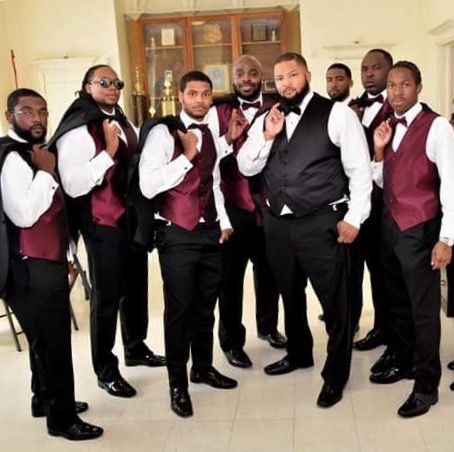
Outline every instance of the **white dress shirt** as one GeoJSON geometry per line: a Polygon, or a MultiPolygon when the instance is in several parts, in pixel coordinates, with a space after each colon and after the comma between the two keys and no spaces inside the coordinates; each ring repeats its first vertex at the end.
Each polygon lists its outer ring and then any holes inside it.
{"type": "MultiPolygon", "coordinates": [[[[375,102],[370,106],[366,107],[363,112],[362,121],[363,126],[369,127],[372,122],[379,111],[382,108],[383,104],[382,102],[375,102]]],[[[387,98],[387,89],[378,94],[374,96],[367,93],[367,97],[370,99],[377,97],[381,94],[384,102],[387,98]]]]}
{"type": "MultiPolygon", "coordinates": [[[[188,172],[194,167],[183,153],[173,160],[174,150],[174,139],[165,124],[159,124],[152,128],[147,137],[142,151],[139,163],[139,185],[142,193],[146,198],[150,199],[161,193],[169,190],[180,184],[188,172]]],[[[199,121],[192,118],[183,110],[180,114],[180,118],[186,128],[193,123],[200,124],[207,124],[212,134],[216,149],[217,157],[213,171],[213,190],[216,209],[222,230],[232,228],[224,206],[224,198],[220,186],[219,160],[233,152],[233,148],[223,139],[218,138],[219,134],[219,129],[216,110],[212,107],[203,120],[199,121]]],[[[202,135],[199,129],[190,130],[197,136],[197,148],[200,152],[202,135]]]]}
{"type": "MultiPolygon", "coordinates": [[[[58,139],[57,143],[58,155],[58,168],[64,190],[69,196],[74,198],[88,194],[94,187],[102,184],[105,175],[108,169],[114,165],[114,161],[104,149],[95,156],[96,150],[95,143],[92,136],[89,134],[87,126],[83,125],[68,132],[58,139]]],[[[112,121],[121,131],[119,137],[127,146],[127,139],[121,127],[116,121],[112,121]]],[[[133,125],[133,129],[137,132],[133,125]]]]}
{"type": "MultiPolygon", "coordinates": [[[[440,201],[443,214],[441,224],[440,237],[454,238],[454,131],[448,120],[443,117],[439,116],[433,122],[429,130],[426,143],[426,154],[428,159],[436,165],[440,179],[440,201]]],[[[397,153],[400,144],[408,128],[422,109],[422,105],[418,102],[403,115],[401,116],[396,115],[397,119],[404,116],[407,122],[407,127],[400,123],[397,123],[392,143],[392,149],[397,153]]],[[[374,182],[379,186],[383,188],[383,161],[379,162],[372,161],[372,165],[374,182]]]]}
{"type": "MultiPolygon", "coordinates": [[[[24,228],[28,228],[34,225],[45,212],[50,208],[55,192],[59,185],[50,173],[45,171],[39,170],[34,174],[28,163],[15,151],[10,151],[5,159],[0,177],[1,189],[4,212],[8,217],[17,227],[24,228]]],[[[26,143],[26,141],[21,138],[13,131],[9,129],[8,136],[19,142],[26,143]]]]}
{"type": "Polygon", "coordinates": [[[242,109],[243,102],[244,103],[249,103],[260,102],[260,105],[263,105],[263,97],[261,93],[260,93],[259,97],[253,101],[247,101],[242,98],[238,96],[237,97],[238,100],[240,104],[240,108],[243,115],[247,120],[249,124],[251,124],[258,110],[258,108],[252,107],[250,107],[245,110],[242,109]]]}
{"type": "Polygon", "coordinates": [[[352,98],[350,95],[348,96],[343,100],[339,102],[343,104],[347,106],[348,106],[350,102],[352,99],[352,98]]]}
{"type": "MultiPolygon", "coordinates": [[[[339,102],[335,102],[330,113],[328,121],[328,135],[333,144],[340,147],[341,159],[344,171],[349,180],[350,201],[348,211],[343,220],[357,228],[368,217],[370,210],[370,196],[372,188],[372,179],[369,155],[367,142],[361,125],[356,115],[350,108],[339,102]]],[[[249,132],[249,137],[238,154],[237,159],[240,171],[246,176],[252,176],[261,172],[265,166],[274,140],[266,141],[264,135],[264,121],[266,114],[256,119],[249,132]]],[[[305,97],[300,105],[301,115],[291,112],[285,118],[287,138],[290,139],[309,102],[314,95],[310,91],[305,97]]],[[[287,205],[280,214],[291,212],[287,205]]]]}

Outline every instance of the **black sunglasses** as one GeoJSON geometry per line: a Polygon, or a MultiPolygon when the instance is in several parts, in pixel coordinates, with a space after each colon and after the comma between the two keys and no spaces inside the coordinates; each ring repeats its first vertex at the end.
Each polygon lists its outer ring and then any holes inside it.
{"type": "Polygon", "coordinates": [[[124,88],[124,83],[123,81],[118,79],[112,80],[106,77],[102,77],[98,80],[94,80],[89,83],[92,84],[98,84],[102,87],[104,88],[108,88],[113,84],[116,89],[120,90],[124,88]]]}

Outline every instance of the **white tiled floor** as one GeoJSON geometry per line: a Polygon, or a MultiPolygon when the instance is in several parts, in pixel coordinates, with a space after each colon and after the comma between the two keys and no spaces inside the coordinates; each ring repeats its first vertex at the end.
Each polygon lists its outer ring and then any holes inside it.
{"type": "MultiPolygon", "coordinates": [[[[454,394],[447,388],[454,377],[454,373],[444,369],[440,390],[440,401],[427,415],[411,420],[399,419],[395,412],[411,389],[411,381],[406,381],[385,387],[369,384],[367,371],[382,349],[364,353],[354,352],[351,377],[343,399],[337,406],[327,410],[319,409],[315,402],[322,383],[319,373],[325,358],[326,335],[323,324],[316,319],[320,309],[314,295],[309,294],[309,311],[315,344],[315,367],[279,377],[267,377],[261,368],[284,355],[282,351],[275,350],[256,338],[251,278],[248,272],[246,284],[245,322],[248,327],[247,350],[255,366],[251,369],[242,370],[228,366],[216,341],[215,348],[215,364],[218,369],[239,380],[238,388],[231,391],[215,390],[203,385],[190,385],[195,414],[191,419],[180,419],[169,409],[166,369],[122,368],[122,373],[138,390],[138,395],[131,400],[114,399],[98,388],[91,368],[88,335],[88,308],[79,283],[72,295],[73,304],[81,329],[73,334],[73,343],[77,397],[90,403],[90,409],[83,418],[104,427],[106,432],[101,439],[79,444],[46,435],[44,419],[31,419],[29,408],[29,376],[27,352],[17,353],[14,348],[5,318],[0,320],[0,452],[7,452],[57,452],[74,450],[116,452],[124,451],[207,452],[237,451],[284,452],[291,451],[356,452],[401,451],[454,452],[453,420],[454,414],[454,394]]],[[[161,281],[155,255],[150,260],[150,304],[151,322],[148,343],[156,352],[163,352],[161,281]]],[[[442,352],[443,366],[454,357],[454,321],[442,315],[443,325],[442,352]]],[[[371,327],[372,310],[368,299],[361,323],[361,336],[371,327]]],[[[121,356],[121,347],[116,346],[117,353],[121,356]]]]}

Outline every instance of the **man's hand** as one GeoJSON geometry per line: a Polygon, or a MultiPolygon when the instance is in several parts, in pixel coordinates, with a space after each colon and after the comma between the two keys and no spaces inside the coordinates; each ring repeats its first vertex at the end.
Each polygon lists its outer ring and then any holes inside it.
{"type": "Polygon", "coordinates": [[[102,124],[103,130],[106,146],[106,151],[113,159],[119,148],[119,136],[121,132],[118,126],[112,122],[109,121],[109,119],[105,119],[102,124]]]}
{"type": "Polygon", "coordinates": [[[392,135],[393,130],[390,124],[390,120],[386,120],[381,123],[374,131],[374,149],[375,161],[378,162],[382,161],[384,157],[384,152],[386,145],[390,142],[392,135]]]}
{"type": "Polygon", "coordinates": [[[238,138],[244,131],[248,126],[248,121],[238,109],[234,109],[230,118],[228,125],[228,129],[225,135],[225,138],[228,144],[230,144],[238,138]]]}
{"type": "Polygon", "coordinates": [[[50,174],[54,174],[56,165],[55,155],[47,150],[43,145],[33,145],[32,149],[30,152],[31,157],[31,161],[39,171],[40,170],[47,172],[50,174]]]}
{"type": "Polygon", "coordinates": [[[445,243],[440,241],[438,241],[435,245],[432,251],[431,258],[431,265],[433,270],[437,270],[449,264],[451,260],[452,256],[452,248],[445,243]]]}
{"type": "Polygon", "coordinates": [[[194,159],[197,154],[197,150],[196,146],[197,142],[197,136],[193,133],[189,131],[185,133],[178,129],[177,132],[180,139],[183,145],[184,150],[183,152],[186,158],[190,161],[194,159]]]}
{"type": "Polygon", "coordinates": [[[277,102],[271,109],[267,115],[265,119],[265,130],[264,132],[265,140],[271,140],[275,138],[281,131],[283,127],[285,119],[284,115],[278,108],[279,104],[277,102]]]}
{"type": "Polygon", "coordinates": [[[222,244],[226,242],[229,239],[233,232],[233,229],[229,228],[230,229],[225,229],[221,231],[221,235],[219,241],[220,244],[222,244]]]}
{"type": "Polygon", "coordinates": [[[359,232],[359,229],[348,223],[344,221],[340,221],[337,223],[338,239],[338,243],[344,243],[348,244],[353,242],[356,238],[359,232]]]}

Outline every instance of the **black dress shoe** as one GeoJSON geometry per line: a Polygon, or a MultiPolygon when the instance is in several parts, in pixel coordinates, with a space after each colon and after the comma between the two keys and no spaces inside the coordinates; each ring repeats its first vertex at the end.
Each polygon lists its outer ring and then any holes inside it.
{"type": "Polygon", "coordinates": [[[319,314],[318,316],[318,320],[322,321],[323,323],[325,320],[324,314],[319,314]]]}
{"type": "Polygon", "coordinates": [[[429,394],[424,394],[420,393],[412,392],[408,398],[404,403],[398,410],[398,414],[402,417],[408,418],[417,416],[422,415],[429,411],[430,407],[438,402],[438,391],[434,391],[433,393],[429,394]]]}
{"type": "Polygon", "coordinates": [[[387,370],[395,365],[395,360],[396,356],[394,351],[387,347],[384,352],[379,358],[373,365],[370,369],[370,373],[381,373],[387,370]]]}
{"type": "Polygon", "coordinates": [[[109,394],[117,397],[128,398],[132,397],[136,394],[136,390],[125,380],[120,376],[110,381],[106,381],[98,380],[98,386],[101,388],[106,390],[109,394]]]}
{"type": "Polygon", "coordinates": [[[166,365],[166,361],[164,356],[157,355],[148,348],[145,344],[141,344],[141,345],[131,350],[125,352],[125,366],[140,366],[157,367],[161,367],[166,365]]]}
{"type": "Polygon", "coordinates": [[[384,344],[383,334],[382,334],[381,330],[377,329],[373,329],[368,332],[364,338],[354,342],[353,344],[353,348],[359,351],[366,351],[371,350],[379,346],[384,344]]]}
{"type": "Polygon", "coordinates": [[[48,427],[48,433],[52,436],[58,436],[63,437],[69,440],[77,441],[94,439],[102,435],[104,430],[100,427],[83,422],[81,419],[77,419],[74,424],[66,428],[60,429],[48,427]]]}
{"type": "Polygon", "coordinates": [[[454,382],[452,383],[451,383],[449,387],[451,391],[454,391],[454,382]]]}
{"type": "Polygon", "coordinates": [[[413,374],[412,368],[406,367],[399,367],[395,365],[382,372],[378,373],[372,373],[369,378],[371,382],[378,384],[390,384],[394,383],[403,379],[408,379],[412,378],[413,374]]]}
{"type": "Polygon", "coordinates": [[[277,349],[285,348],[287,345],[287,339],[281,334],[276,330],[276,331],[265,335],[259,334],[258,337],[259,338],[266,341],[274,348],[279,348],[277,349]]]}
{"type": "Polygon", "coordinates": [[[277,375],[281,375],[289,373],[299,368],[308,368],[314,365],[313,359],[308,360],[303,362],[294,361],[289,359],[288,355],[280,360],[275,362],[268,365],[264,368],[264,372],[269,375],[273,376],[277,375]]]}
{"type": "MultiPolygon", "coordinates": [[[[44,405],[34,397],[33,396],[31,406],[31,412],[33,417],[43,417],[48,415],[49,409],[47,405],[44,405]]],[[[88,410],[89,406],[87,402],[75,401],[75,408],[76,414],[82,413],[88,410]]]]}
{"type": "Polygon", "coordinates": [[[183,417],[189,417],[193,415],[193,410],[191,400],[187,388],[179,387],[170,387],[171,408],[178,416],[183,417]]]}
{"type": "Polygon", "coordinates": [[[230,389],[235,388],[238,384],[236,380],[230,378],[222,374],[213,367],[209,369],[201,372],[191,369],[190,376],[190,381],[194,383],[204,383],[215,388],[220,389],[230,389]]]}
{"type": "Polygon", "coordinates": [[[323,408],[327,408],[332,406],[339,402],[342,398],[343,393],[343,389],[324,383],[320,393],[317,400],[317,405],[323,408]]]}
{"type": "Polygon", "coordinates": [[[450,361],[447,365],[447,368],[450,370],[454,370],[454,361],[450,361]]]}
{"type": "Polygon", "coordinates": [[[252,362],[247,354],[241,349],[231,349],[229,350],[223,351],[229,363],[233,366],[243,368],[248,368],[252,366],[252,362]]]}

